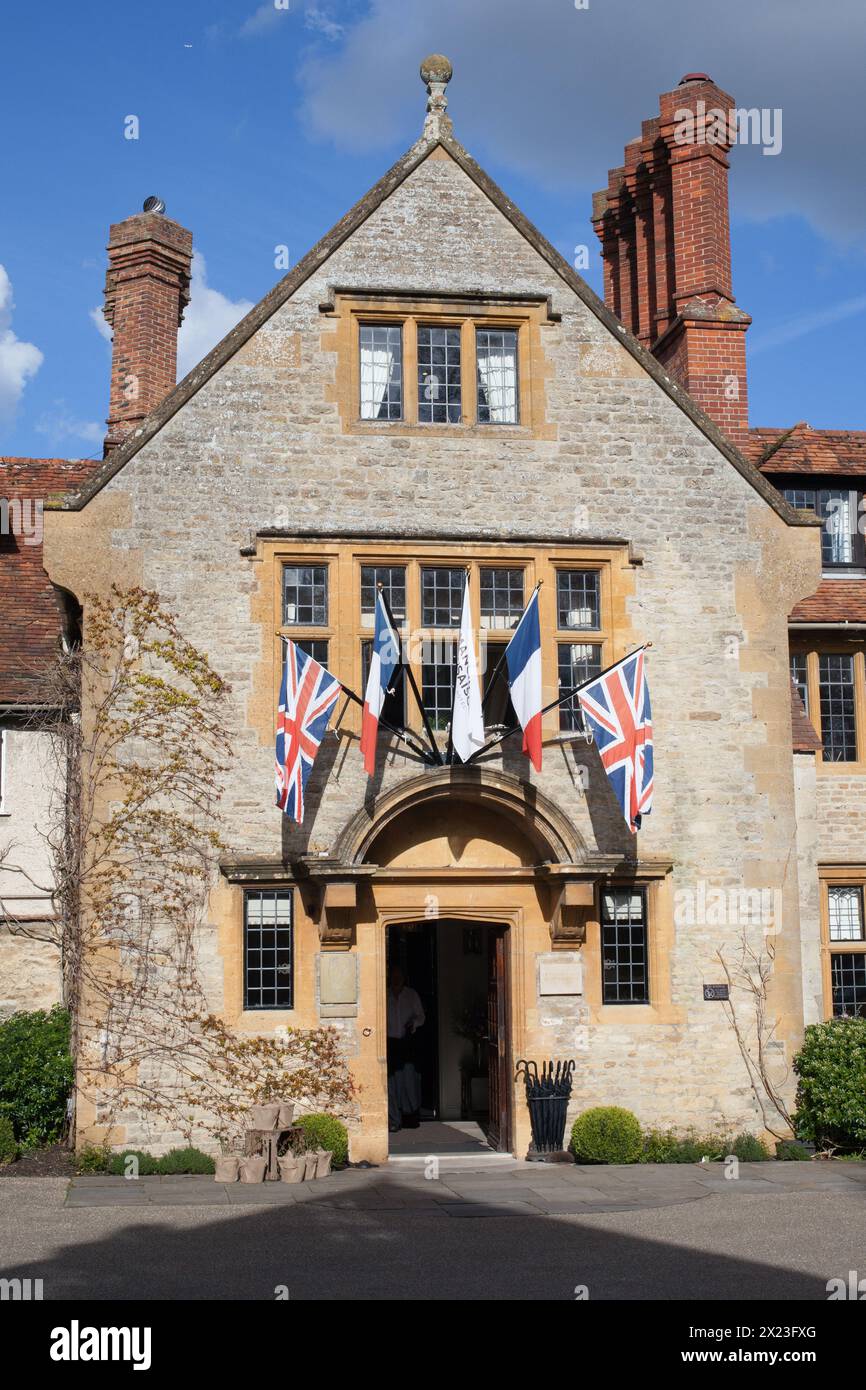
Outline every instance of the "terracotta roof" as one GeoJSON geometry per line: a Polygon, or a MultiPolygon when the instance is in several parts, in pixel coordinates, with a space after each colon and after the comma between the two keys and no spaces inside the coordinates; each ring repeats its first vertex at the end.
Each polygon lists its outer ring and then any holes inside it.
{"type": "MultiPolygon", "coordinates": [[[[24,530],[30,534],[0,534],[0,611],[3,620],[0,629],[0,705],[43,704],[42,677],[54,658],[61,632],[61,613],[54,590],[43,567],[41,523],[37,512],[24,508],[24,530]]],[[[0,498],[10,502],[55,501],[79,486],[96,467],[92,460],[38,459],[0,456],[0,498]]]]}
{"type": "Polygon", "coordinates": [[[791,709],[793,748],[795,752],[815,752],[821,748],[821,741],[807,715],[796,685],[792,680],[791,687],[791,709]]]}
{"type": "Polygon", "coordinates": [[[751,429],[743,451],[752,462],[765,474],[795,473],[831,475],[835,474],[866,475],[866,431],[824,429],[816,430],[803,421],[787,429],[767,428],[763,427],[751,429]]]}
{"type": "Polygon", "coordinates": [[[791,622],[866,623],[866,578],[834,578],[822,580],[817,592],[797,605],[790,616],[791,622]]]}

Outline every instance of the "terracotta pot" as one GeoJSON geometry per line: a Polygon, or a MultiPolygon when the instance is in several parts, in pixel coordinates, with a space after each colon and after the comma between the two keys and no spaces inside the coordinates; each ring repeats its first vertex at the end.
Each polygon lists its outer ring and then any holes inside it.
{"type": "Polygon", "coordinates": [[[239,1155],[223,1155],[216,1160],[215,1167],[215,1181],[219,1183],[234,1182],[238,1181],[240,1159],[239,1155]]]}
{"type": "Polygon", "coordinates": [[[304,1180],[305,1170],[305,1163],[302,1156],[300,1160],[294,1154],[288,1154],[278,1159],[281,1181],[287,1183],[299,1183],[304,1180]]]}
{"type": "Polygon", "coordinates": [[[317,1163],[316,1178],[322,1178],[328,1176],[331,1171],[331,1167],[333,1156],[333,1152],[322,1149],[316,1150],[317,1163]]]}
{"type": "Polygon", "coordinates": [[[308,1152],[302,1156],[305,1165],[304,1178],[308,1181],[316,1178],[318,1166],[318,1155],[314,1152],[308,1152]]]}
{"type": "Polygon", "coordinates": [[[294,1113],[294,1104],[287,1102],[281,1102],[279,1106],[279,1116],[278,1123],[281,1128],[289,1128],[292,1124],[294,1113]]]}
{"type": "Polygon", "coordinates": [[[239,1167],[240,1173],[240,1182],[247,1184],[255,1184],[263,1182],[267,1165],[266,1159],[260,1155],[247,1156],[240,1161],[239,1167]]]}
{"type": "Polygon", "coordinates": [[[250,1121],[249,1128],[271,1131],[275,1129],[278,1123],[280,1107],[278,1103],[250,1107],[249,1115],[250,1121]]]}

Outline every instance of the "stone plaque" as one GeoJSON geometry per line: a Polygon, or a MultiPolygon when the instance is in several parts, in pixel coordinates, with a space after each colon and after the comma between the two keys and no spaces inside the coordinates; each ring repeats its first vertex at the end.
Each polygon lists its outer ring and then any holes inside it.
{"type": "Polygon", "coordinates": [[[330,1017],[353,1016],[357,1014],[358,995],[357,958],[352,952],[323,952],[319,957],[320,1002],[322,1015],[330,1017]]]}
{"type": "Polygon", "coordinates": [[[539,996],[550,996],[583,995],[583,966],[578,960],[546,959],[542,958],[539,964],[539,996]]]}

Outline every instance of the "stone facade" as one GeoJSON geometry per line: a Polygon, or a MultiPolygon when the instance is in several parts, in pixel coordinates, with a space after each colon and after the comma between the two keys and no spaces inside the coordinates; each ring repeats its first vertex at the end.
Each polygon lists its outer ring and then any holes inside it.
{"type": "MultiPolygon", "coordinates": [[[[724,1006],[702,998],[745,936],[760,948],[767,922],[690,920],[681,907],[707,889],[768,891],[782,908],[772,925],[777,955],[771,1004],[782,1071],[803,1034],[801,888],[798,877],[786,614],[819,582],[818,542],[756,474],[735,465],[707,422],[688,409],[562,264],[550,259],[456,157],[453,142],[429,132],[408,173],[311,262],[294,289],[216,369],[183,386],[183,402],[117,460],[76,507],[46,516],[46,565],[52,581],[79,595],[132,581],[157,590],[232,689],[230,731],[235,753],[222,805],[233,866],[274,864],[274,882],[296,879],[296,1008],[285,1014],[244,1013],[242,1005],[242,877],[228,869],[213,887],[200,961],[214,1008],[249,1032],[317,1022],[322,909],[300,869],[304,856],[343,853],[353,825],[368,822],[371,838],[359,856],[383,871],[357,895],[345,945],[359,957],[358,1014],[338,1020],[360,1089],[351,1156],[381,1159],[387,1148],[384,1055],[384,924],[421,915],[432,894],[443,917],[508,923],[513,1058],[571,1051],[580,1059],[574,1105],[625,1104],[646,1124],[761,1130],[762,1122],[724,1006]],[[545,723],[544,771],[536,775],[512,739],[485,763],[480,789],[446,770],[426,771],[382,735],[376,777],[367,783],[351,717],[310,781],[306,824],[298,829],[272,808],[274,694],[279,674],[273,610],[280,555],[317,536],[331,549],[364,541],[429,545],[443,555],[507,555],[536,545],[614,556],[609,661],[649,640],[657,774],[656,803],[636,838],[627,831],[592,747],[559,739],[555,713],[545,723]],[[511,430],[360,427],[345,418],[346,372],[334,306],[339,291],[429,299],[460,296],[483,305],[505,297],[549,306],[538,329],[541,415],[511,430]],[[538,997],[538,965],[551,951],[552,893],[539,887],[538,868],[561,823],[575,863],[651,884],[651,1003],[628,1008],[602,1004],[599,923],[588,915],[582,999],[538,997]],[[379,831],[377,809],[421,778],[434,790],[433,821],[412,821],[414,792],[379,831]],[[524,805],[528,830],[515,832],[502,812],[511,803],[524,805]],[[456,815],[466,833],[457,847],[447,837],[456,815]]],[[[174,1138],[130,1116],[115,1140],[160,1147],[174,1138]]],[[[525,1152],[528,1132],[519,1088],[513,1098],[512,1145],[525,1152]]],[[[100,1137],[95,1114],[79,1113],[81,1139],[100,1137]]],[[[556,698],[551,644],[545,655],[545,693],[556,698]]],[[[737,1000],[743,1028],[749,1028],[746,999],[737,1000]]]]}

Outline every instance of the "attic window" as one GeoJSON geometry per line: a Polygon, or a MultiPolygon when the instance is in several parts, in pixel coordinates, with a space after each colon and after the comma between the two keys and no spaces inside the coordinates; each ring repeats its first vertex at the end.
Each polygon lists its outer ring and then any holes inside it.
{"type": "Polygon", "coordinates": [[[399,420],[403,418],[402,329],[401,325],[373,324],[360,324],[360,413],[363,420],[399,420]]]}

